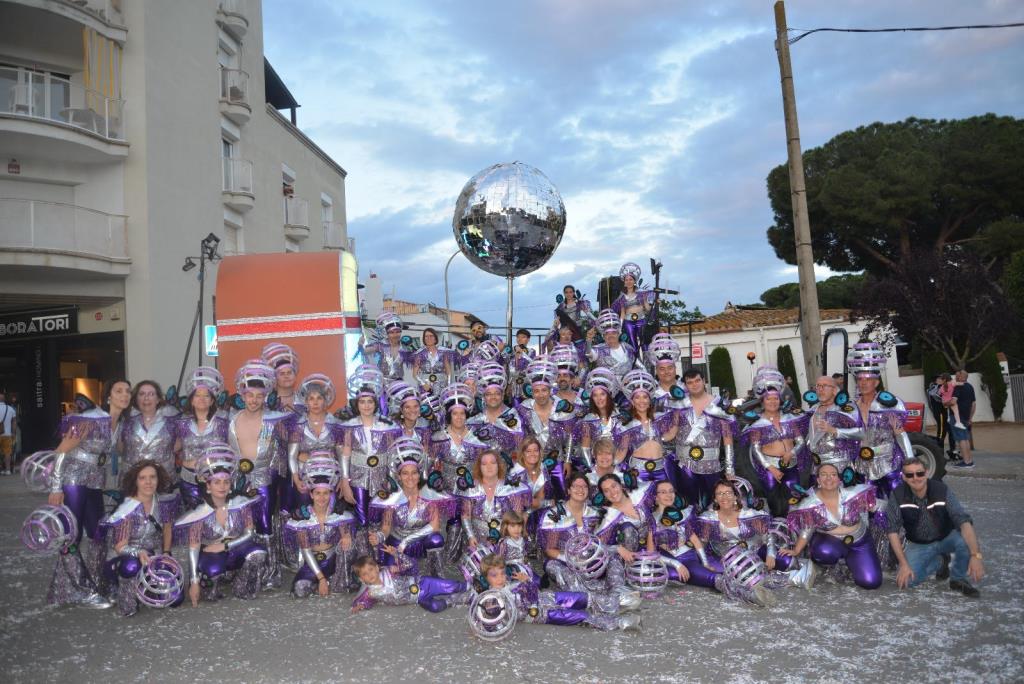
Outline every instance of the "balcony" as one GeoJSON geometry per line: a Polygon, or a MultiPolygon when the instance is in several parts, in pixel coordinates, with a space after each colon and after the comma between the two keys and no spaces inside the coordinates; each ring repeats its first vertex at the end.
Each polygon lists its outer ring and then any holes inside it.
{"type": "Polygon", "coordinates": [[[246,4],[245,0],[219,0],[216,19],[219,26],[238,40],[244,38],[249,26],[246,4]]]}
{"type": "Polygon", "coordinates": [[[128,147],[125,137],[123,100],[112,98],[50,73],[10,67],[0,67],[0,148],[25,155],[25,151],[11,148],[28,147],[33,155],[60,161],[106,161],[127,156],[128,147]]]}
{"type": "Polygon", "coordinates": [[[251,117],[251,108],[248,97],[248,86],[249,76],[246,71],[221,67],[221,76],[220,110],[223,115],[238,125],[244,125],[251,117]]]}
{"type": "MultiPolygon", "coordinates": [[[[122,9],[123,0],[14,0],[12,4],[19,5],[32,11],[41,11],[74,22],[79,25],[95,30],[98,34],[124,45],[127,39],[127,30],[122,9]]],[[[37,27],[40,21],[46,20],[33,20],[37,27]]]]}
{"type": "Polygon", "coordinates": [[[308,201],[302,198],[290,197],[285,197],[285,201],[284,205],[285,211],[284,228],[286,237],[296,240],[304,240],[308,238],[310,234],[310,226],[308,216],[308,201]]]}
{"type": "Polygon", "coordinates": [[[11,266],[48,267],[85,271],[105,275],[123,277],[129,275],[131,262],[128,255],[126,217],[70,204],[35,200],[0,198],[0,264],[11,266]]]}
{"type": "Polygon", "coordinates": [[[246,212],[252,209],[254,205],[253,166],[252,161],[235,158],[223,158],[223,186],[222,197],[224,204],[239,212],[246,212]]]}

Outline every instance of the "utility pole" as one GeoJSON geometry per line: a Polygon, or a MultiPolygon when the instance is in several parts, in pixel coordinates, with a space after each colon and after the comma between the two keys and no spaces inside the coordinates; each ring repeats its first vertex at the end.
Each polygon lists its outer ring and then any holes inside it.
{"type": "Polygon", "coordinates": [[[787,143],[788,162],[795,237],[795,245],[799,281],[801,341],[807,385],[812,385],[821,372],[821,328],[807,205],[805,182],[790,54],[784,3],[779,0],[774,5],[774,10],[777,34],[776,47],[780,69],[787,143]]]}

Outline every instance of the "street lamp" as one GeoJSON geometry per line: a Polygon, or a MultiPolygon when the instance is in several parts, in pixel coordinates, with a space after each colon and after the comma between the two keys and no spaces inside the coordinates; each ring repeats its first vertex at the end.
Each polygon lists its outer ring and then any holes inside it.
{"type": "Polygon", "coordinates": [[[459,255],[462,252],[459,250],[452,254],[447,261],[444,270],[443,280],[444,282],[445,299],[446,327],[447,345],[451,346],[451,313],[449,296],[448,277],[448,270],[451,263],[455,257],[459,255]]]}
{"type": "MultiPolygon", "coordinates": [[[[200,242],[200,256],[187,256],[182,267],[182,272],[188,272],[196,267],[196,260],[198,260],[199,270],[198,278],[199,282],[199,294],[196,311],[185,352],[176,387],[180,388],[196,331],[202,324],[203,320],[205,276],[206,262],[216,262],[222,258],[217,252],[220,238],[211,232],[200,242]]],[[[203,362],[203,346],[200,342],[197,348],[197,364],[201,366],[203,362]]]]}

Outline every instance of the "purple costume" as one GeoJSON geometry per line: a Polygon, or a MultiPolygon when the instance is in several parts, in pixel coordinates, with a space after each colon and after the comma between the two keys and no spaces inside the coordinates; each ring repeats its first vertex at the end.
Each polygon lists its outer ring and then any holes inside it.
{"type": "Polygon", "coordinates": [[[257,533],[266,536],[273,534],[275,513],[277,509],[277,489],[274,485],[275,479],[282,468],[291,429],[291,422],[295,414],[288,412],[277,412],[264,409],[262,413],[262,426],[257,439],[257,451],[253,459],[242,453],[237,434],[237,421],[242,412],[237,413],[230,418],[228,432],[228,443],[239,459],[238,471],[246,476],[248,488],[255,488],[261,495],[253,513],[257,533]]]}
{"type": "Polygon", "coordinates": [[[833,435],[828,432],[818,430],[814,424],[814,418],[822,418],[830,425],[838,430],[842,430],[856,427],[857,419],[854,414],[856,410],[852,404],[847,404],[841,407],[833,404],[827,407],[819,405],[811,412],[807,434],[807,448],[811,455],[813,474],[815,477],[819,467],[827,463],[836,467],[840,475],[853,464],[857,457],[858,445],[856,440],[843,438],[840,434],[833,435]]]}
{"type": "Polygon", "coordinates": [[[634,451],[648,441],[663,442],[663,435],[672,430],[675,413],[670,411],[657,414],[646,425],[636,417],[625,424],[617,424],[613,434],[613,439],[617,450],[625,449],[626,453],[623,466],[628,469],[636,469],[640,481],[651,482],[670,481],[674,487],[679,487],[680,477],[675,455],[665,454],[656,459],[641,458],[633,455],[634,451]]]}
{"type": "Polygon", "coordinates": [[[102,488],[104,484],[106,462],[117,441],[119,429],[111,427],[111,415],[95,407],[80,414],[66,416],[62,421],[61,432],[63,437],[82,437],[77,447],[57,455],[50,476],[50,493],[63,493],[65,505],[71,510],[78,522],[77,538],[60,551],[48,594],[48,603],[60,605],[92,601],[98,598],[97,586],[101,579],[101,568],[106,554],[103,531],[100,525],[104,513],[102,488]],[[91,541],[85,549],[80,549],[83,533],[91,541]]]}
{"type": "Polygon", "coordinates": [[[398,560],[381,550],[377,555],[381,565],[399,565],[398,573],[417,576],[422,574],[439,575],[442,571],[442,555],[445,544],[444,536],[432,526],[436,514],[439,529],[443,529],[447,521],[455,516],[458,509],[458,501],[453,496],[436,492],[425,486],[419,490],[415,506],[411,506],[407,496],[400,490],[384,498],[375,498],[370,507],[371,526],[390,529],[384,544],[395,547],[399,555],[398,560]],[[427,558],[428,573],[421,572],[419,561],[427,558]]]}
{"type": "Polygon", "coordinates": [[[486,444],[475,436],[472,431],[467,431],[461,440],[453,437],[450,427],[434,433],[430,441],[429,454],[435,465],[435,469],[439,469],[442,475],[444,490],[449,493],[456,493],[458,489],[458,480],[470,472],[480,454],[488,448],[486,444]]]}
{"type": "Polygon", "coordinates": [[[192,582],[199,581],[205,601],[220,599],[219,584],[229,572],[234,572],[233,593],[236,598],[251,599],[258,593],[268,559],[268,548],[255,541],[253,533],[254,520],[262,508],[260,495],[252,499],[238,495],[227,502],[225,524],[221,524],[214,508],[205,503],[180,518],[174,526],[175,544],[187,544],[190,548],[191,572],[192,582]],[[215,544],[225,544],[225,550],[211,552],[204,549],[215,544]]]}
{"type": "Polygon", "coordinates": [[[636,290],[631,294],[627,294],[624,290],[612,303],[611,308],[623,320],[623,329],[629,337],[630,342],[634,349],[640,349],[643,335],[643,330],[647,321],[647,313],[653,305],[655,294],[649,290],[636,290]],[[638,307],[643,308],[643,313],[637,311],[627,312],[638,307]]]}
{"type": "Polygon", "coordinates": [[[896,433],[891,424],[903,425],[908,413],[902,401],[894,397],[894,405],[884,406],[877,396],[871,403],[866,420],[859,410],[859,405],[855,404],[856,427],[840,430],[839,437],[859,440],[857,455],[853,467],[861,479],[874,484],[879,497],[887,497],[891,491],[901,484],[902,480],[900,472],[904,461],[913,451],[905,432],[896,433]]]}
{"type": "Polygon", "coordinates": [[[565,498],[565,463],[573,447],[575,418],[573,413],[558,411],[556,405],[557,400],[552,398],[551,410],[546,421],[539,415],[536,409],[534,399],[525,400],[517,408],[523,427],[525,435],[531,435],[537,438],[541,446],[542,460],[556,486],[555,498],[565,498]]]}
{"type": "Polygon", "coordinates": [[[410,355],[409,362],[413,365],[416,383],[420,389],[437,394],[452,381],[452,375],[458,365],[458,358],[454,350],[438,346],[432,353],[427,347],[423,347],[410,355]]]}
{"type": "Polygon", "coordinates": [[[592,364],[592,368],[606,368],[612,371],[620,382],[628,371],[634,368],[637,357],[634,347],[627,343],[621,343],[614,350],[605,343],[600,343],[590,348],[587,355],[592,364]]]}
{"type": "Polygon", "coordinates": [[[680,491],[686,500],[702,507],[708,505],[711,501],[714,487],[724,474],[734,474],[733,444],[725,444],[725,437],[732,437],[735,421],[720,405],[718,397],[713,397],[699,416],[693,405],[691,396],[686,396],[677,412],[679,419],[679,428],[676,436],[675,447],[680,473],[680,491]]]}
{"type": "Polygon", "coordinates": [[[465,582],[430,576],[419,577],[395,574],[386,568],[380,568],[380,584],[363,585],[352,605],[361,609],[369,609],[378,603],[395,606],[410,605],[417,602],[422,608],[431,612],[440,612],[449,607],[468,604],[471,593],[465,582]]]}
{"type": "MultiPolygon", "coordinates": [[[[308,455],[317,452],[328,452],[340,463],[342,459],[343,443],[344,437],[340,421],[331,414],[325,414],[323,423],[318,433],[310,423],[308,415],[299,416],[292,421],[288,447],[288,469],[290,474],[301,478],[302,468],[301,454],[308,455]]],[[[287,513],[311,503],[310,492],[301,492],[295,487],[294,482],[289,481],[287,500],[282,502],[281,509],[287,513]]]]}
{"type": "Polygon", "coordinates": [[[316,592],[318,587],[318,577],[321,573],[328,578],[330,590],[336,592],[347,590],[352,580],[350,569],[355,554],[352,545],[348,550],[342,549],[342,540],[347,535],[352,540],[355,530],[355,518],[349,511],[341,514],[331,512],[321,521],[311,509],[309,519],[291,519],[283,526],[282,537],[285,553],[296,559],[299,567],[292,584],[292,593],[302,599],[316,592]]]}
{"type": "Polygon", "coordinates": [[[486,409],[468,419],[467,424],[477,438],[489,448],[493,448],[506,454],[511,454],[516,451],[525,434],[522,419],[515,409],[508,407],[503,407],[502,413],[492,422],[488,420],[486,409]]]}
{"type": "Polygon", "coordinates": [[[350,483],[355,500],[355,514],[361,528],[368,524],[371,498],[384,489],[387,478],[387,464],[385,454],[393,442],[401,433],[401,427],[386,418],[376,417],[371,425],[364,425],[361,418],[357,416],[341,424],[341,428],[344,432],[346,446],[350,448],[350,455],[345,457],[342,467],[343,476],[350,476],[350,483]]]}
{"type": "MultiPolygon", "coordinates": [[[[142,460],[149,459],[159,464],[170,477],[172,484],[177,484],[178,478],[174,448],[177,435],[177,421],[180,415],[176,413],[169,415],[168,408],[158,410],[151,425],[147,429],[142,412],[134,411],[125,422],[121,434],[123,448],[121,470],[125,470],[142,460]]],[[[181,506],[181,492],[172,492],[158,495],[162,505],[172,505],[171,519],[177,517],[181,506]]]]}
{"type": "Polygon", "coordinates": [[[805,447],[805,437],[810,415],[798,411],[780,414],[778,427],[770,418],[761,417],[745,428],[741,437],[743,443],[749,444],[751,461],[765,489],[770,491],[780,484],[768,468],[779,468],[783,474],[782,483],[792,491],[800,482],[801,471],[807,471],[810,467],[810,456],[805,447]],[[781,464],[781,457],[764,453],[764,445],[791,440],[794,457],[786,467],[781,464]]]}
{"type": "Polygon", "coordinates": [[[689,522],[694,513],[693,505],[680,510],[672,507],[658,509],[653,513],[654,525],[654,539],[656,547],[665,558],[671,581],[682,583],[679,571],[679,565],[685,566],[690,574],[686,583],[722,591],[722,568],[720,562],[706,553],[700,555],[689,540],[691,532],[689,522]]]}
{"type": "Polygon", "coordinates": [[[113,597],[121,616],[131,616],[137,612],[139,603],[136,592],[136,578],[142,569],[140,553],[144,551],[150,556],[158,555],[163,547],[163,525],[173,525],[176,512],[176,502],[172,500],[163,502],[155,500],[149,513],[145,512],[144,504],[138,499],[127,497],[116,510],[105,518],[101,523],[108,536],[108,544],[114,548],[123,543],[121,549],[116,551],[117,555],[107,561],[104,569],[106,580],[111,584],[113,597]]]}
{"type": "Polygon", "coordinates": [[[810,558],[815,562],[827,566],[833,566],[844,559],[855,583],[864,589],[875,589],[881,586],[883,578],[881,565],[869,529],[869,517],[877,507],[874,487],[864,484],[839,490],[838,515],[833,515],[815,489],[811,489],[807,497],[791,509],[787,517],[787,522],[792,531],[808,541],[810,558]],[[841,537],[832,532],[840,526],[855,527],[854,531],[841,537]]]}
{"type": "Polygon", "coordinates": [[[527,486],[518,484],[498,484],[493,496],[488,498],[482,485],[477,485],[457,493],[461,503],[461,524],[466,540],[495,543],[499,541],[501,518],[506,511],[522,512],[529,509],[532,499],[531,491],[527,486]]]}
{"type": "Polygon", "coordinates": [[[190,510],[202,503],[201,489],[195,474],[195,462],[204,452],[207,446],[212,443],[227,443],[229,423],[227,416],[221,412],[217,412],[207,423],[205,430],[200,431],[196,419],[186,414],[179,416],[175,422],[174,431],[176,439],[180,442],[182,464],[179,485],[184,510],[190,510]]]}
{"type": "Polygon", "coordinates": [[[590,598],[586,592],[555,591],[540,591],[534,582],[511,581],[502,590],[510,596],[517,607],[520,620],[529,624],[546,624],[562,626],[587,626],[604,631],[629,628],[636,625],[638,621],[634,616],[622,617],[597,610],[592,613],[590,598]]]}
{"type": "Polygon", "coordinates": [[[646,549],[648,535],[653,532],[652,506],[657,486],[649,483],[641,483],[639,487],[627,493],[633,505],[638,517],[632,518],[625,513],[611,506],[605,509],[605,513],[595,529],[594,533],[603,544],[614,550],[621,546],[630,551],[636,551],[646,549]]]}

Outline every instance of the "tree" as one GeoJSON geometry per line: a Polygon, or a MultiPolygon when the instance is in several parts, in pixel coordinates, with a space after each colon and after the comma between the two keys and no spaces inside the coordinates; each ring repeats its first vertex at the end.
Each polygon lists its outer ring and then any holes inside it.
{"type": "Polygon", "coordinates": [[[688,320],[698,320],[704,318],[698,306],[692,311],[687,309],[684,301],[680,299],[667,299],[662,297],[659,302],[659,314],[658,321],[661,329],[669,329],[670,326],[679,325],[685,325],[688,320]]]}
{"type": "MultiPolygon", "coordinates": [[[[843,274],[825,279],[816,283],[820,308],[826,309],[835,308],[854,308],[865,278],[864,274],[843,274]]],[[[799,307],[800,303],[799,294],[799,287],[797,283],[788,283],[768,289],[761,294],[760,299],[768,308],[790,308],[799,307]]]]}
{"type": "MultiPolygon", "coordinates": [[[[783,344],[777,350],[777,356],[776,363],[777,367],[784,377],[793,378],[790,387],[799,402],[799,399],[802,395],[800,388],[792,350],[788,344],[783,344]]],[[[808,380],[813,383],[813,378],[808,380]]]]}
{"type": "Polygon", "coordinates": [[[710,353],[708,359],[709,366],[708,371],[711,382],[722,391],[728,391],[731,397],[736,397],[736,386],[732,366],[730,354],[727,348],[723,347],[716,347],[710,353]]]}
{"type": "MultiPolygon", "coordinates": [[[[814,259],[836,271],[865,271],[880,277],[890,276],[916,252],[924,250],[940,254],[953,246],[962,246],[986,254],[985,269],[997,275],[1010,253],[1005,249],[1009,233],[1014,243],[1024,240],[1020,219],[1024,212],[1024,120],[990,114],[959,120],[929,120],[912,118],[893,124],[876,123],[839,134],[824,145],[803,153],[814,259]]],[[[767,185],[775,222],[768,230],[768,238],[780,259],[796,264],[788,166],[778,166],[768,174],[767,185]]]]}
{"type": "Polygon", "coordinates": [[[987,270],[981,255],[960,249],[941,255],[931,250],[917,250],[889,276],[869,279],[862,290],[861,305],[854,314],[871,320],[864,334],[872,334],[891,344],[897,335],[907,340],[919,339],[924,347],[941,353],[951,368],[965,368],[997,340],[1011,334],[1019,324],[1019,319],[1010,307],[1000,286],[987,270]]]}
{"type": "Polygon", "coordinates": [[[974,368],[981,374],[982,388],[989,396],[990,402],[995,419],[1000,420],[1007,401],[1008,394],[1007,385],[1003,377],[1002,370],[994,348],[989,346],[979,357],[974,368]]]}

